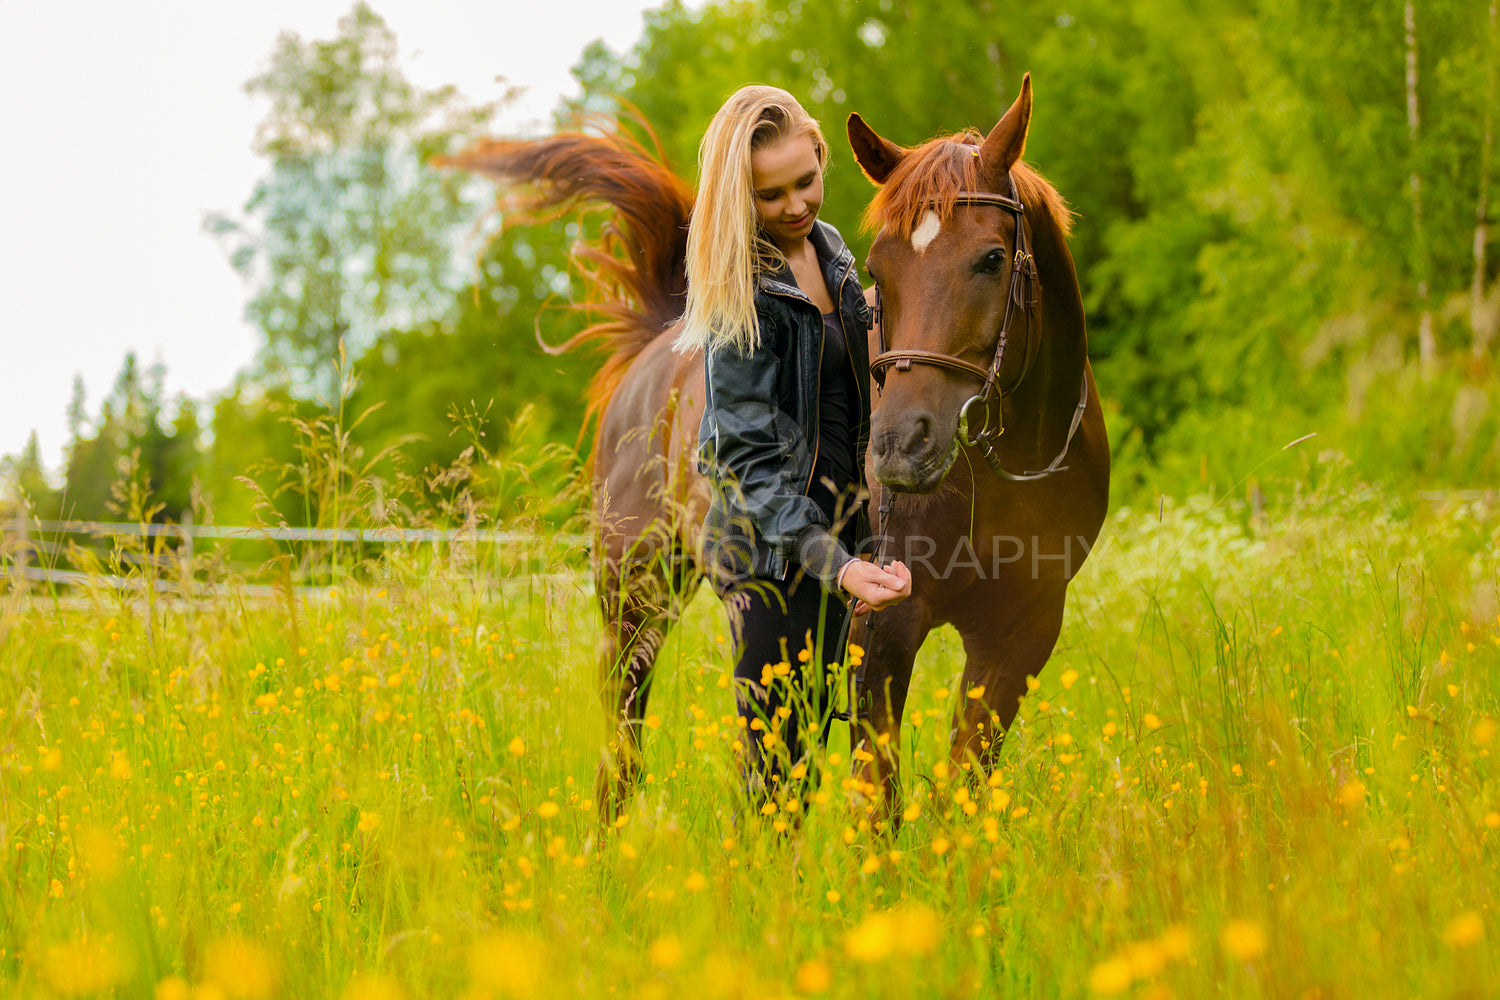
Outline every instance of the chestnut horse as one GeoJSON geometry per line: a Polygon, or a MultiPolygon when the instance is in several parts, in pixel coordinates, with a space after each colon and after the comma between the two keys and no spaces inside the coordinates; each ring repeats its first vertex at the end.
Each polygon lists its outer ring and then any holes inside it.
{"type": "MultiPolygon", "coordinates": [[[[855,114],[849,121],[850,140],[862,169],[880,188],[866,216],[878,233],[868,259],[880,321],[869,337],[875,398],[867,463],[880,559],[903,558],[914,575],[910,599],[858,621],[852,638],[866,649],[857,686],[860,777],[878,822],[888,816],[896,789],[900,726],[916,653],[931,630],[946,621],[958,629],[967,652],[962,691],[983,690],[978,698],[959,697],[950,750],[957,765],[987,769],[1026,689],[1026,677],[1040,673],[1060,634],[1066,588],[1093,544],[1106,513],[1109,456],[1104,425],[1088,362],[1082,302],[1066,241],[1071,217],[1055,190],[1020,160],[1032,112],[1029,76],[1018,99],[986,138],[967,131],[906,150],[880,138],[855,114]]],[[[641,765],[641,739],[656,652],[701,581],[702,520],[710,494],[694,463],[704,384],[702,358],[670,351],[685,288],[683,262],[691,196],[679,180],[636,144],[618,135],[563,134],[536,141],[489,141],[447,162],[505,181],[531,184],[515,203],[532,211],[601,200],[616,210],[600,244],[581,248],[597,298],[579,305],[605,317],[561,347],[601,337],[611,353],[589,389],[589,415],[599,421],[592,456],[596,590],[605,622],[599,658],[604,699],[615,734],[600,765],[596,792],[603,818],[624,808],[641,765]]]]}

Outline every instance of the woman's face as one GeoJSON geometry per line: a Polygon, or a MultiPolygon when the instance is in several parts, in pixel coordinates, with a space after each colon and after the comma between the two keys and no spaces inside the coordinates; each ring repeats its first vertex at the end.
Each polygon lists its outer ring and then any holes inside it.
{"type": "Polygon", "coordinates": [[[795,249],[810,233],[823,199],[823,180],[813,140],[808,135],[799,135],[753,152],[751,158],[753,193],[761,225],[768,237],[784,251],[795,249]]]}

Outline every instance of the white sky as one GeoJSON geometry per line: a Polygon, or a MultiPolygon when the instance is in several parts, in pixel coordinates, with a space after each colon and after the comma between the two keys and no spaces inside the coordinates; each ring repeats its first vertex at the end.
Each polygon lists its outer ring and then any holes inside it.
{"type": "MultiPolygon", "coordinates": [[[[225,387],[256,352],[256,332],[241,319],[248,291],[202,223],[207,211],[238,215],[266,166],[249,149],[262,109],[243,92],[241,84],[264,68],[280,31],[291,30],[308,39],[331,39],[354,0],[152,0],[142,3],[0,0],[0,454],[18,454],[34,428],[49,468],[58,469],[67,435],[65,412],[75,372],[85,380],[89,411],[94,414],[130,349],[144,365],[166,364],[168,399],[180,391],[200,400],[225,387]]],[[[473,101],[497,100],[505,89],[497,74],[528,91],[503,114],[498,128],[512,132],[539,128],[564,93],[577,96],[569,70],[589,42],[600,37],[617,53],[635,43],[643,27],[642,12],[663,0],[502,0],[461,4],[445,0],[370,0],[397,37],[408,78],[427,88],[451,82],[473,101]]]]}

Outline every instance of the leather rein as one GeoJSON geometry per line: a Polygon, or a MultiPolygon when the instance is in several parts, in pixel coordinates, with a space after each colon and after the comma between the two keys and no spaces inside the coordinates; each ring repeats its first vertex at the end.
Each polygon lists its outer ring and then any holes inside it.
{"type": "Polygon", "coordinates": [[[1087,373],[1085,368],[1080,397],[1061,451],[1044,470],[1012,473],[1001,467],[996,442],[1004,432],[1002,408],[996,405],[992,421],[990,401],[1000,402],[1020,385],[1030,370],[1040,349],[1036,339],[1037,271],[1034,259],[1027,247],[1024,225],[1025,206],[1010,178],[1010,195],[965,191],[958,193],[954,206],[995,206],[1012,213],[1015,232],[1011,281],[993,359],[987,368],[947,354],[917,349],[892,350],[887,347],[880,287],[877,283],[874,323],[878,326],[880,352],[869,365],[878,389],[883,389],[888,370],[909,371],[913,363],[931,365],[978,378],[982,384],[979,392],[967,399],[959,411],[957,437],[965,445],[978,449],[996,475],[1014,482],[1039,480],[1068,467],[1062,464],[1084,416],[1088,396],[1087,373]],[[1005,357],[1014,319],[1023,311],[1026,317],[1026,340],[1020,373],[1008,387],[999,387],[999,373],[1005,357]],[[981,421],[977,429],[971,427],[971,414],[981,421]]]}

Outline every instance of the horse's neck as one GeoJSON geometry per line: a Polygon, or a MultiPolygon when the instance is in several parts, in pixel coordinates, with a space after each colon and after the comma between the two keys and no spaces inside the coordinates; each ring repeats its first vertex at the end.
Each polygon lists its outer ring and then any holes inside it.
{"type": "Polygon", "coordinates": [[[1008,398],[1006,438],[1015,455],[1029,463],[1028,469],[1040,469],[1050,462],[1065,441],[1080,395],[1087,354],[1086,330],[1082,302],[1072,261],[1064,243],[1036,253],[1039,283],[1037,308],[1028,316],[1028,323],[1036,326],[1026,332],[1038,340],[1037,355],[1029,372],[1008,398]]]}

